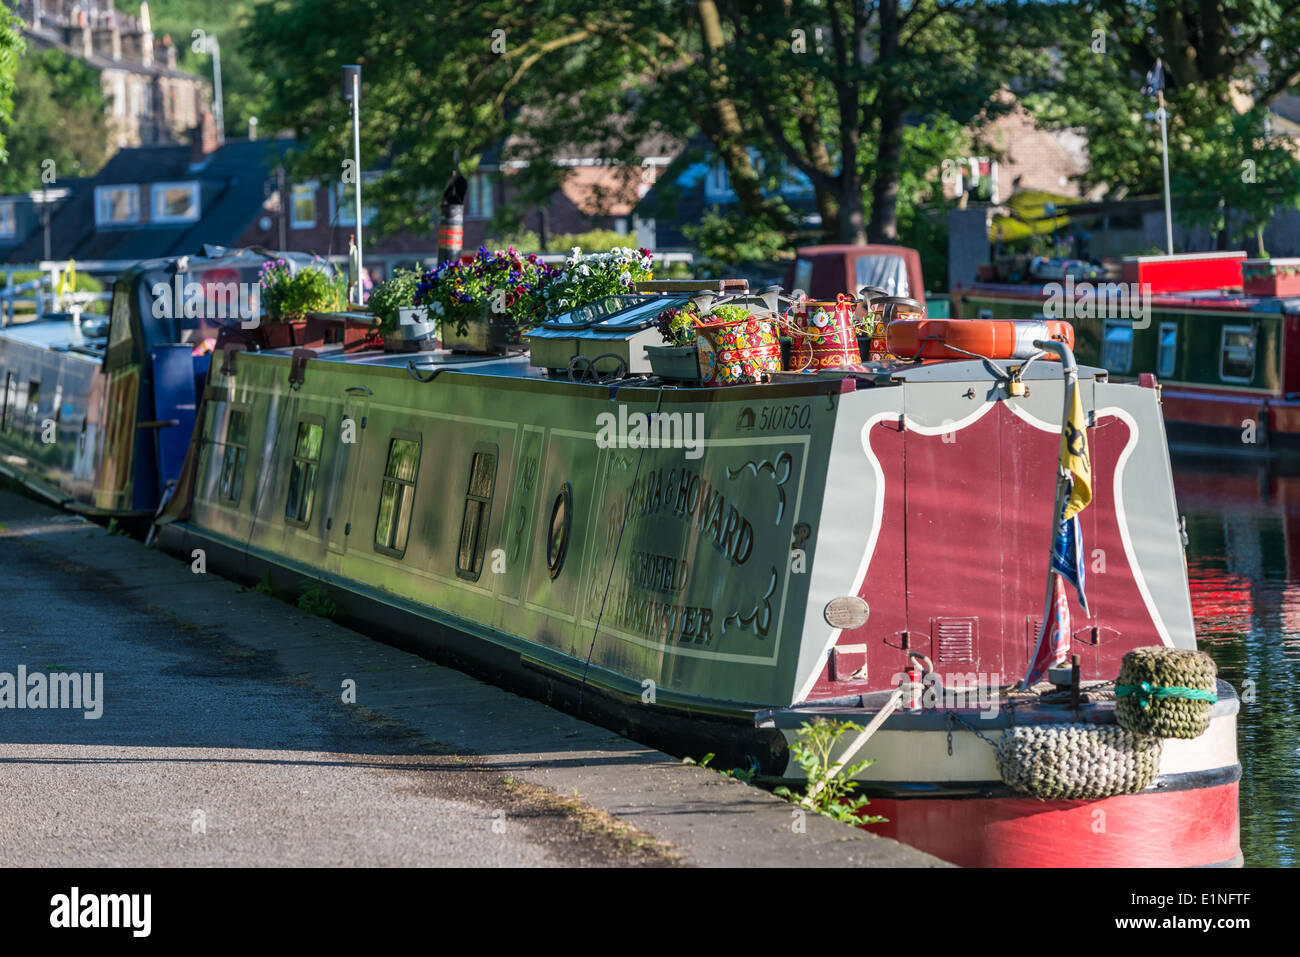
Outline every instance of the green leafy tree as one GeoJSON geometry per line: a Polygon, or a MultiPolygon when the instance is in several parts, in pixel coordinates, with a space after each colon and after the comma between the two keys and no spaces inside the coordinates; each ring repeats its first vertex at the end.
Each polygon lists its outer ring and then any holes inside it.
{"type": "Polygon", "coordinates": [[[30,50],[20,58],[13,97],[13,124],[8,136],[8,161],[0,170],[0,192],[15,193],[36,189],[65,177],[89,175],[99,170],[107,156],[108,132],[98,74],[84,62],[54,49],[30,50]]]}
{"type": "Polygon", "coordinates": [[[1221,0],[1215,3],[1163,0],[1133,3],[1116,0],[1083,0],[1075,4],[1050,5],[1036,22],[1043,32],[1034,42],[1053,45],[1058,60],[1049,82],[1024,100],[1044,125],[1081,130],[1088,139],[1089,167],[1082,179],[1084,187],[1101,187],[1110,197],[1158,193],[1163,189],[1156,101],[1142,94],[1143,77],[1159,57],[1165,63],[1171,182],[1175,213],[1183,222],[1221,228],[1221,244],[1228,243],[1227,227],[1235,219],[1256,236],[1277,207],[1300,203],[1300,166],[1295,159],[1296,143],[1271,130],[1266,109],[1300,83],[1300,3],[1271,0],[1221,0]]]}
{"type": "Polygon", "coordinates": [[[20,33],[21,22],[7,5],[0,4],[0,160],[6,160],[6,131],[10,127],[13,117],[13,93],[21,55],[25,45],[20,33]]]}

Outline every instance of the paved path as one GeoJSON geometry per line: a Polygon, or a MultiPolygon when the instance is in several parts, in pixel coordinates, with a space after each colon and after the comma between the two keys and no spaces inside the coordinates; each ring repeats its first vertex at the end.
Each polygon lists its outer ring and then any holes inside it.
{"type": "Polygon", "coordinates": [[[933,866],[940,862],[918,851],[814,815],[797,832],[790,805],[759,790],[674,759],[591,725],[363,636],[210,574],[193,574],[188,566],[128,538],[0,490],[0,677],[19,671],[103,673],[102,717],[89,721],[82,710],[0,710],[0,866],[347,865],[552,866],[556,865],[933,866]],[[344,680],[356,682],[356,704],[341,700],[344,680]]]}

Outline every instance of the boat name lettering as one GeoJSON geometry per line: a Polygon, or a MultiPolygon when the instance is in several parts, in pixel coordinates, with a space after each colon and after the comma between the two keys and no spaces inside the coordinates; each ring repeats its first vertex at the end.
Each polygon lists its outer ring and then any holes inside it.
{"type": "Polygon", "coordinates": [[[613,626],[637,632],[665,643],[700,645],[709,645],[712,641],[713,609],[708,607],[677,606],[635,589],[632,582],[626,580],[611,591],[609,608],[603,619],[613,626]]]}
{"type": "Polygon", "coordinates": [[[689,523],[708,537],[719,551],[737,565],[744,565],[751,557],[754,541],[753,526],[734,504],[729,503],[723,493],[706,478],[689,469],[650,470],[633,484],[630,497],[618,496],[610,507],[607,543],[612,549],[623,524],[623,503],[627,502],[628,518],[648,516],[658,512],[668,512],[689,523]]]}
{"type": "Polygon", "coordinates": [[[685,588],[689,575],[689,563],[685,560],[639,551],[631,551],[629,565],[629,581],[639,587],[655,591],[681,591],[685,588]]]}

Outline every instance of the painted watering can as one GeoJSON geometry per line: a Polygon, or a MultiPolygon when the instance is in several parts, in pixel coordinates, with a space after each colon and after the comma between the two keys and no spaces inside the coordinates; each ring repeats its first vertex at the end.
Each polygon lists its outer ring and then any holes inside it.
{"type": "Polygon", "coordinates": [[[841,293],[835,302],[802,300],[794,305],[787,314],[792,343],[791,352],[791,371],[816,371],[856,365],[861,361],[855,327],[856,299],[841,293]]]}
{"type": "Polygon", "coordinates": [[[699,365],[705,385],[716,386],[756,383],[771,373],[781,371],[781,351],[776,322],[766,319],[760,319],[749,313],[745,318],[730,321],[710,322],[706,319],[696,328],[699,351],[699,365]]]}

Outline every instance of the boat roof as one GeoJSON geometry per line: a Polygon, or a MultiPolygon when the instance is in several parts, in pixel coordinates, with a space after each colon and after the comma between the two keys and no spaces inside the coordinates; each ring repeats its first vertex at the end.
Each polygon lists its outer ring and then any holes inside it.
{"type": "MultiPolygon", "coordinates": [[[[1300,297],[1285,298],[1253,296],[1221,289],[1206,289],[1152,294],[1151,299],[1153,306],[1168,307],[1190,307],[1239,311],[1296,314],[1300,314],[1300,297]]],[[[1027,298],[1044,298],[1047,294],[1045,290],[1046,283],[1010,283],[976,282],[961,289],[965,292],[985,293],[1016,296],[1027,298]]],[[[1058,286],[1061,280],[1053,280],[1058,286]]],[[[1086,281],[1078,280],[1080,285],[1086,281]]]]}
{"type": "MultiPolygon", "coordinates": [[[[88,339],[71,319],[60,319],[37,320],[7,326],[0,330],[0,335],[7,339],[37,348],[84,353],[89,362],[102,355],[105,339],[88,339]]],[[[83,323],[95,317],[101,320],[105,317],[83,316],[83,323]]]]}

